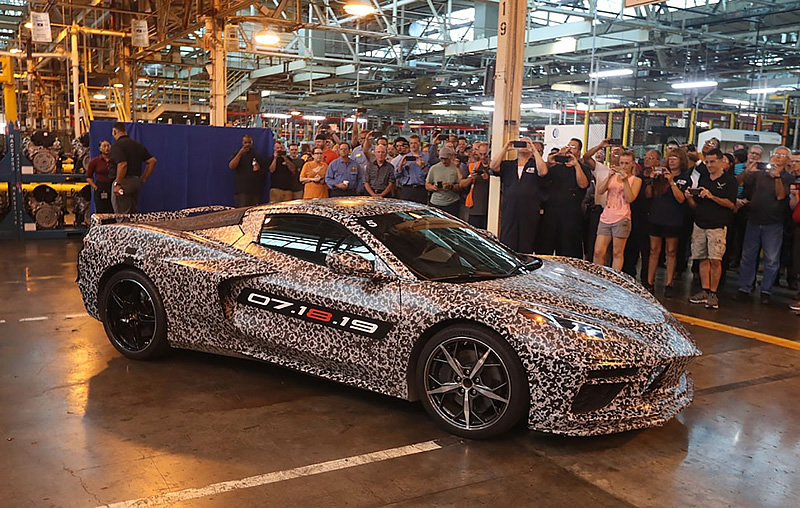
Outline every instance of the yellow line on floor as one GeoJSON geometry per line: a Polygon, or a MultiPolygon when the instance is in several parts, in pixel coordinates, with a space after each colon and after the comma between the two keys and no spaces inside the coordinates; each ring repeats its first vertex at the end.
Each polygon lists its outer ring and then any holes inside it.
{"type": "Polygon", "coordinates": [[[730,333],[739,336],[752,339],[771,344],[800,351],[800,342],[795,341],[750,330],[736,327],[677,313],[672,314],[679,320],[689,324],[699,326],[710,329],[730,333]]]}

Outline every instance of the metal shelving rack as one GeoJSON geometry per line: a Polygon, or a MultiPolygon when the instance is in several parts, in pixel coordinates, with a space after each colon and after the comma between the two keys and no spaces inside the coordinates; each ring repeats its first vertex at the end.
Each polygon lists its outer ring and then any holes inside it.
{"type": "Polygon", "coordinates": [[[34,220],[25,212],[23,186],[27,184],[44,183],[59,184],[86,183],[86,174],[59,173],[43,174],[30,174],[23,170],[23,159],[20,135],[18,125],[9,122],[7,129],[6,142],[7,153],[0,162],[0,190],[8,186],[8,195],[11,206],[11,212],[0,223],[0,239],[23,238],[63,238],[75,236],[81,236],[85,234],[86,228],[81,226],[67,226],[55,229],[46,229],[38,230],[34,220]]]}

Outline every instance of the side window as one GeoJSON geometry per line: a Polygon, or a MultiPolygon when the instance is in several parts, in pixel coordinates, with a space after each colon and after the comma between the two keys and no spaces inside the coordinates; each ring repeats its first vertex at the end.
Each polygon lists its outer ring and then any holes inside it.
{"type": "Polygon", "coordinates": [[[319,265],[325,265],[325,259],[328,252],[332,250],[340,250],[353,252],[371,260],[375,259],[374,254],[362,241],[341,225],[326,219],[305,215],[286,214],[282,215],[267,216],[261,230],[259,243],[264,247],[279,251],[319,265]]]}

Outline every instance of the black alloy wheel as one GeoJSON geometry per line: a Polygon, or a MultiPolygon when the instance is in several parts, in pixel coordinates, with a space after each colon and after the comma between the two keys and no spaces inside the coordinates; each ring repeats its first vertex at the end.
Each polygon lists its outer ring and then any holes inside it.
{"type": "Polygon", "coordinates": [[[114,347],[126,357],[141,360],[153,358],[162,355],[169,349],[166,338],[166,317],[161,299],[153,283],[143,273],[133,270],[123,270],[112,275],[105,285],[99,300],[102,319],[106,333],[114,347]]]}
{"type": "Polygon", "coordinates": [[[436,334],[424,347],[417,365],[416,376],[420,398],[426,410],[442,428],[453,434],[468,438],[477,439],[489,438],[504,433],[520,421],[528,407],[530,392],[527,377],[518,356],[508,344],[495,334],[477,326],[463,325],[448,328],[436,334]]]}

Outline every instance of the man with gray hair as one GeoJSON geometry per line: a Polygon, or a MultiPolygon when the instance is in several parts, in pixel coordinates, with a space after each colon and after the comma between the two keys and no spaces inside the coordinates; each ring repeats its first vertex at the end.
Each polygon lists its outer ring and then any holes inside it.
{"type": "Polygon", "coordinates": [[[760,288],[761,292],[761,302],[765,304],[771,303],[771,292],[779,271],[781,249],[783,238],[783,221],[790,187],[795,179],[787,170],[792,152],[784,145],[773,150],[769,164],[757,163],[755,167],[746,169],[743,180],[745,186],[751,185],[750,212],[745,232],[738,284],[737,299],[747,299],[755,284],[759,253],[763,248],[764,254],[764,270],[760,288]]]}
{"type": "Polygon", "coordinates": [[[462,189],[461,182],[462,178],[454,150],[448,147],[445,147],[440,150],[439,157],[440,161],[429,169],[426,179],[425,188],[432,193],[430,200],[431,205],[444,211],[458,218],[460,207],[459,193],[462,189]]]}

